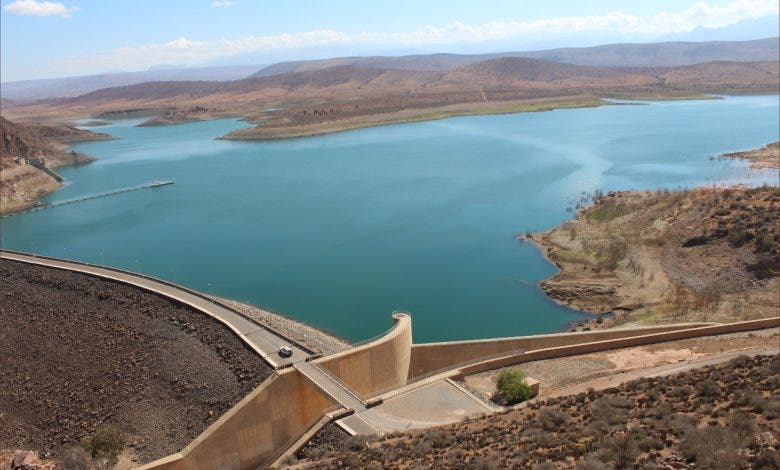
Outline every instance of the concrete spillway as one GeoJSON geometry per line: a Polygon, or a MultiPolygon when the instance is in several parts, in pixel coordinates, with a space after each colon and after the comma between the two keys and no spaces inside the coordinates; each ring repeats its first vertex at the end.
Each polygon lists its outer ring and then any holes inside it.
{"type": "Polygon", "coordinates": [[[2,216],[5,217],[61,206],[74,204],[90,200],[107,197],[133,191],[164,186],[173,184],[173,180],[166,180],[164,181],[156,181],[140,185],[123,188],[107,192],[84,196],[77,198],[46,204],[38,205],[29,209],[9,214],[2,216]]]}

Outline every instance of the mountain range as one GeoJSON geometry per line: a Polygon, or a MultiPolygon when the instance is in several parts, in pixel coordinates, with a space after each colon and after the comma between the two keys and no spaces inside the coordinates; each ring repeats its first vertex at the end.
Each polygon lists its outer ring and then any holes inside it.
{"type": "Polygon", "coordinates": [[[592,47],[551,49],[534,51],[481,54],[452,54],[446,53],[397,56],[344,57],[329,59],[281,62],[265,67],[255,65],[178,68],[155,68],[141,72],[121,72],[87,76],[8,82],[2,84],[2,98],[5,103],[77,96],[108,87],[127,86],[147,82],[172,81],[229,81],[252,77],[260,77],[300,72],[308,72],[340,66],[350,66],[373,69],[396,69],[418,71],[447,71],[488,60],[504,57],[526,57],[573,64],[600,67],[662,67],[688,65],[711,61],[731,61],[748,62],[777,60],[780,55],[780,37],[745,41],[675,42],[654,43],[612,44],[592,47]]]}

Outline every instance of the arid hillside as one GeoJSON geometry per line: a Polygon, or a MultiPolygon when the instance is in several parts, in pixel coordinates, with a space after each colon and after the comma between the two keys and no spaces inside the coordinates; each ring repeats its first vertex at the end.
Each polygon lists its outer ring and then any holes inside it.
{"type": "Polygon", "coordinates": [[[53,168],[74,164],[88,163],[94,159],[84,154],[68,151],[66,144],[78,141],[109,139],[113,137],[105,134],[95,133],[66,126],[45,126],[16,123],[0,117],[0,183],[0,213],[23,209],[32,205],[36,199],[57,189],[60,185],[56,178],[42,168],[30,163],[35,161],[49,168],[53,168]]]}
{"type": "Polygon", "coordinates": [[[723,365],[707,367],[664,377],[644,378],[610,388],[533,402],[516,410],[465,420],[459,423],[434,429],[389,435],[377,440],[354,437],[342,449],[313,453],[291,468],[320,469],[427,469],[431,468],[478,469],[526,468],[531,469],[625,469],[629,468],[708,469],[778,468],[780,401],[775,392],[780,384],[780,356],[738,357],[723,365]]]}
{"type": "Polygon", "coordinates": [[[104,426],[111,426],[117,430],[131,452],[136,464],[150,461],[178,451],[270,375],[272,369],[224,325],[201,313],[170,300],[133,287],[83,274],[11,261],[4,259],[0,263],[0,304],[2,308],[2,327],[0,331],[0,368],[3,372],[0,390],[0,449],[30,449],[53,452],[56,459],[104,426]]]}
{"type": "Polygon", "coordinates": [[[546,233],[532,235],[533,241],[540,245],[548,257],[560,267],[560,273],[540,284],[546,293],[559,302],[593,313],[622,312],[618,317],[603,321],[603,326],[631,322],[732,321],[774,316],[780,312],[780,198],[780,189],[773,187],[753,188],[706,188],[675,192],[619,192],[596,196],[595,203],[579,212],[576,218],[546,233]]]}
{"type": "Polygon", "coordinates": [[[263,127],[232,134],[226,138],[249,139],[280,138],[323,133],[394,122],[428,119],[463,114],[521,112],[532,102],[531,110],[537,110],[539,103],[578,101],[580,106],[597,106],[599,97],[695,97],[707,93],[738,93],[777,92],[780,88],[779,62],[714,62],[666,68],[614,68],[574,65],[538,59],[501,57],[446,71],[359,67],[345,64],[319,69],[256,77],[228,82],[153,82],[99,90],[74,98],[8,106],[3,111],[9,116],[40,120],[82,117],[149,116],[153,125],[173,124],[191,120],[240,115],[263,127]]]}

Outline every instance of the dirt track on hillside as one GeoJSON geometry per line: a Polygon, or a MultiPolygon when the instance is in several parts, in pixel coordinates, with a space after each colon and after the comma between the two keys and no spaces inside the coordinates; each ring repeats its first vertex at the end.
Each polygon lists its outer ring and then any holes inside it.
{"type": "Polygon", "coordinates": [[[272,373],[269,367],[226,328],[198,312],[141,290],[90,276],[3,260],[0,264],[0,366],[4,376],[0,384],[0,448],[23,448],[58,452],[107,424],[117,428],[141,461],[149,461],[178,451],[272,373]]]}

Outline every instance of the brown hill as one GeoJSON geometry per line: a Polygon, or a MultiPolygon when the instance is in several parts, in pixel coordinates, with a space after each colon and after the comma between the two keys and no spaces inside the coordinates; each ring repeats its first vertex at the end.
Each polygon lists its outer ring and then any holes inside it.
{"type": "Polygon", "coordinates": [[[94,133],[67,126],[42,126],[18,123],[0,116],[0,197],[0,213],[10,212],[26,208],[35,204],[34,200],[60,188],[60,183],[55,175],[47,169],[74,164],[87,163],[94,160],[86,155],[69,151],[64,143],[77,141],[111,139],[110,135],[94,133]]]}
{"type": "Polygon", "coordinates": [[[107,118],[126,116],[156,116],[149,121],[149,125],[164,125],[223,116],[243,115],[253,122],[264,124],[262,132],[240,131],[242,138],[275,138],[315,134],[365,126],[459,114],[523,111],[530,100],[546,102],[579,96],[582,105],[594,105],[594,97],[668,97],[695,96],[704,93],[775,92],[780,88],[780,73],[777,62],[714,62],[677,67],[655,68],[613,68],[576,65],[518,57],[502,57],[464,66],[447,72],[368,68],[344,65],[309,71],[257,77],[229,82],[154,82],[99,90],[74,98],[8,107],[4,113],[27,119],[56,119],[92,116],[107,118]]]}
{"type": "Polygon", "coordinates": [[[443,72],[484,61],[504,57],[524,57],[564,63],[600,67],[664,67],[686,65],[715,61],[775,61],[780,53],[780,38],[775,37],[745,41],[666,42],[660,43],[625,43],[576,48],[562,48],[533,51],[480,54],[461,54],[443,53],[397,56],[345,57],[315,60],[291,61],[274,64],[257,71],[253,76],[257,77],[319,70],[341,65],[348,65],[365,68],[414,70],[443,72]]]}
{"type": "Polygon", "coordinates": [[[8,167],[8,163],[13,161],[14,158],[21,157],[38,157],[53,153],[53,148],[25,126],[16,123],[8,120],[0,115],[0,160],[3,168],[8,167]]]}

